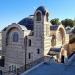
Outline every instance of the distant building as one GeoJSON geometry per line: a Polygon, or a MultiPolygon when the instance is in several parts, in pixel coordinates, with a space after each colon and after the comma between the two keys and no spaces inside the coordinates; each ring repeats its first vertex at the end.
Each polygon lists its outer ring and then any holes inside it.
{"type": "Polygon", "coordinates": [[[68,25],[65,29],[67,34],[70,34],[71,30],[71,27],[69,26],[68,25]]]}
{"type": "Polygon", "coordinates": [[[13,24],[9,25],[3,29],[2,34],[2,47],[3,55],[5,58],[5,62],[4,67],[2,67],[5,72],[14,73],[15,73],[17,69],[18,74],[19,73],[23,72],[23,71],[28,69],[44,61],[44,57],[49,53],[51,48],[54,48],[56,50],[55,48],[57,48],[61,49],[62,45],[66,43],[66,32],[63,26],[61,25],[57,26],[59,25],[51,25],[51,24],[48,18],[49,16],[49,14],[47,10],[42,6],[41,6],[37,8],[34,14],[35,15],[31,15],[28,17],[23,19],[16,24],[17,23],[11,23],[13,24]]]}

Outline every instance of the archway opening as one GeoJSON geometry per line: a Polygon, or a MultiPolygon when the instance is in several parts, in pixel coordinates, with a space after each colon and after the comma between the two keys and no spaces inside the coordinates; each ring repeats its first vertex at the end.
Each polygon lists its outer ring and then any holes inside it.
{"type": "Polygon", "coordinates": [[[54,35],[53,36],[52,34],[51,45],[53,48],[56,44],[56,36],[54,35]]]}
{"type": "Polygon", "coordinates": [[[65,32],[63,28],[59,28],[59,40],[61,41],[62,45],[65,43],[65,32]]]}
{"type": "Polygon", "coordinates": [[[13,27],[9,29],[6,34],[6,44],[7,46],[10,40],[10,36],[8,35],[12,32],[10,31],[18,30],[18,28],[14,27],[13,27]]]}
{"type": "Polygon", "coordinates": [[[62,55],[61,58],[61,63],[64,63],[64,55],[62,55]]]}

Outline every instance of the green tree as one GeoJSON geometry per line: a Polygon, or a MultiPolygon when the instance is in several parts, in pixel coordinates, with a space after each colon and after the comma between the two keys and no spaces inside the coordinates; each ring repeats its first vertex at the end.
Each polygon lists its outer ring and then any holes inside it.
{"type": "Polygon", "coordinates": [[[52,25],[59,25],[60,23],[59,18],[55,18],[50,21],[52,25]]]}
{"type": "Polygon", "coordinates": [[[69,19],[65,19],[60,22],[66,27],[68,26],[73,27],[75,22],[73,21],[75,20],[69,19]]]}

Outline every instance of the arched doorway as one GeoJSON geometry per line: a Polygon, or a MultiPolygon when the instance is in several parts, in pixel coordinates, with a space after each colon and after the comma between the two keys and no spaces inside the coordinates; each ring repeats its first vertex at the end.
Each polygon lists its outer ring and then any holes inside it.
{"type": "Polygon", "coordinates": [[[54,35],[52,35],[51,44],[52,47],[56,46],[56,36],[54,35]]]}
{"type": "Polygon", "coordinates": [[[64,63],[64,55],[62,55],[61,58],[61,63],[64,63]]]}

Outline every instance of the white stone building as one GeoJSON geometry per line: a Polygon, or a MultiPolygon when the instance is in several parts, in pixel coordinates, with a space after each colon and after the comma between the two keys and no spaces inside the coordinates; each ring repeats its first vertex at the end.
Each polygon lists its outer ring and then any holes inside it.
{"type": "MultiPolygon", "coordinates": [[[[58,47],[58,44],[60,48],[65,42],[66,35],[64,27],[62,25],[58,26],[52,26],[48,18],[49,16],[49,14],[47,10],[42,6],[41,6],[37,8],[34,14],[35,15],[31,15],[28,17],[23,19],[19,22],[17,24],[15,23],[10,24],[12,25],[8,25],[8,27],[5,27],[2,32],[2,51],[3,51],[2,53],[5,59],[4,63],[5,63],[3,68],[2,66],[3,71],[11,73],[11,72],[15,72],[16,70],[19,74],[20,71],[20,73],[27,69],[32,67],[44,61],[44,57],[47,55],[50,50],[51,47],[54,48],[58,47]],[[53,36],[55,36],[54,40],[53,37],[53,36]]],[[[10,73],[9,75],[11,75],[10,73]]]]}

